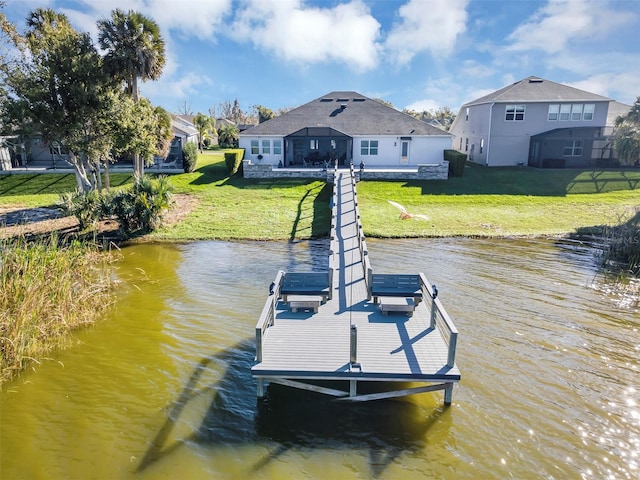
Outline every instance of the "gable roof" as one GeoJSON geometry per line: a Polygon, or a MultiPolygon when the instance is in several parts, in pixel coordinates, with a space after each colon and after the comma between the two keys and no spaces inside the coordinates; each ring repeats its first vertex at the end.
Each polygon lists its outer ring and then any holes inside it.
{"type": "Polygon", "coordinates": [[[270,135],[287,136],[308,127],[327,127],[350,136],[361,135],[382,136],[386,135],[397,136],[450,136],[449,133],[353,91],[337,91],[329,93],[310,102],[248,129],[239,135],[270,135]]]}
{"type": "Polygon", "coordinates": [[[490,94],[467,103],[462,106],[469,106],[488,103],[535,102],[558,102],[569,101],[573,102],[596,101],[610,101],[611,99],[562,84],[551,81],[534,76],[530,76],[511,85],[502,88],[490,94]]]}
{"type": "Polygon", "coordinates": [[[627,105],[616,101],[611,101],[609,106],[606,126],[614,126],[616,119],[620,116],[624,116],[629,113],[632,107],[631,105],[627,105]]]}
{"type": "Polygon", "coordinates": [[[172,117],[171,125],[173,132],[175,136],[180,136],[189,137],[198,135],[198,130],[194,126],[189,124],[183,120],[178,118],[172,117]]]}

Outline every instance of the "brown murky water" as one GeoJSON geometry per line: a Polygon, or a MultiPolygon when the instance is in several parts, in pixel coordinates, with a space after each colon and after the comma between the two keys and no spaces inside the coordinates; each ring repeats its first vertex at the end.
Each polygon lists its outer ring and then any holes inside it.
{"type": "Polygon", "coordinates": [[[612,294],[598,276],[591,248],[578,244],[548,241],[451,239],[441,240],[368,241],[374,268],[379,272],[424,272],[439,289],[441,298],[460,331],[457,360],[464,378],[454,391],[452,408],[443,409],[441,392],[392,401],[345,406],[306,393],[270,387],[267,401],[258,409],[249,369],[253,359],[252,332],[270,283],[279,268],[291,271],[326,267],[327,242],[291,244],[201,242],[182,245],[143,245],[126,248],[118,271],[122,282],[118,304],[104,321],[76,336],[80,342],[7,385],[0,394],[0,475],[2,479],[249,479],[308,479],[553,478],[634,479],[640,477],[640,314],[631,299],[612,294]]]}

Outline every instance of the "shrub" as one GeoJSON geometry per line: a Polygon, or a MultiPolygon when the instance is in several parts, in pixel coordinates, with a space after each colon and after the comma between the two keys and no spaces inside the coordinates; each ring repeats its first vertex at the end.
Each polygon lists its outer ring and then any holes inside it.
{"type": "Polygon", "coordinates": [[[244,154],[244,149],[238,149],[227,152],[225,152],[224,155],[226,165],[229,176],[232,176],[239,172],[242,173],[241,169],[242,161],[244,154]]]}
{"type": "Polygon", "coordinates": [[[75,216],[79,223],[79,228],[82,230],[92,227],[103,217],[105,210],[105,204],[102,196],[98,191],[94,190],[87,192],[77,190],[74,192],[69,192],[63,193],[60,197],[60,205],[66,214],[75,216]]]}
{"type": "Polygon", "coordinates": [[[614,268],[618,266],[635,276],[640,275],[640,209],[636,209],[635,214],[631,219],[616,226],[607,228],[604,233],[605,241],[605,245],[603,249],[603,264],[614,268]]]}
{"type": "Polygon", "coordinates": [[[197,147],[195,143],[190,142],[185,144],[182,151],[183,157],[183,165],[185,173],[189,173],[194,171],[196,166],[198,152],[197,147]]]}
{"type": "Polygon", "coordinates": [[[128,235],[136,233],[147,233],[157,228],[161,223],[164,214],[171,204],[171,186],[166,176],[161,176],[155,179],[148,176],[144,176],[134,184],[130,190],[120,192],[114,195],[111,205],[113,213],[116,217],[124,233],[128,235]]]}
{"type": "Polygon", "coordinates": [[[466,165],[467,155],[457,151],[448,149],[450,150],[444,150],[444,159],[449,161],[449,174],[452,176],[459,177],[463,176],[465,165],[466,165]]]}

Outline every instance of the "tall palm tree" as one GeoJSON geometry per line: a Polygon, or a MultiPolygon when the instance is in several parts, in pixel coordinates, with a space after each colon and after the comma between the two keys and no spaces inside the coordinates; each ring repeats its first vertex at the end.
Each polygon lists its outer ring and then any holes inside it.
{"type": "MultiPolygon", "coordinates": [[[[117,79],[125,82],[126,90],[136,102],[139,100],[138,79],[147,80],[156,80],[161,76],[163,68],[166,62],[165,43],[161,36],[159,27],[157,23],[138,12],[131,10],[125,13],[121,8],[113,11],[110,19],[104,18],[98,21],[98,41],[101,48],[107,51],[104,60],[105,69],[117,79]]],[[[137,175],[141,177],[144,167],[139,156],[135,154],[135,170],[137,175]]]]}
{"type": "Polygon", "coordinates": [[[203,152],[204,140],[210,137],[210,132],[212,128],[211,119],[209,116],[199,112],[194,118],[194,125],[198,132],[198,143],[201,154],[203,152]]]}

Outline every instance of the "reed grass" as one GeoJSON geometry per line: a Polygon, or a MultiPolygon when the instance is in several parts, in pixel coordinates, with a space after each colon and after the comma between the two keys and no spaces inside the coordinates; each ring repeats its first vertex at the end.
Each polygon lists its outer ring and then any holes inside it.
{"type": "Polygon", "coordinates": [[[54,235],[32,242],[21,238],[0,240],[0,334],[0,385],[10,379],[33,363],[38,363],[54,350],[68,345],[71,340],[70,331],[95,322],[113,301],[112,287],[115,281],[109,267],[112,256],[91,245],[74,241],[64,246],[54,235]]]}
{"type": "Polygon", "coordinates": [[[616,226],[604,228],[604,237],[605,241],[602,256],[603,265],[611,270],[626,273],[636,277],[640,275],[640,208],[635,208],[625,219],[621,218],[616,226]]]}

